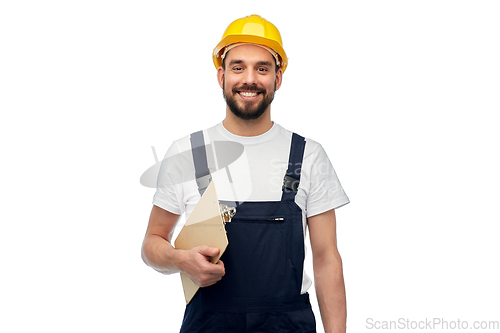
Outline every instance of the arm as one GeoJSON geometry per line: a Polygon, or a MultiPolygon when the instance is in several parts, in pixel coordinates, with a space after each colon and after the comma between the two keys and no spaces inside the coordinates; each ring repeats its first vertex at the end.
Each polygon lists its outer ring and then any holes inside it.
{"type": "Polygon", "coordinates": [[[322,319],[326,333],[342,333],[346,332],[346,299],[341,258],[337,248],[336,235],[336,225],[335,210],[331,210],[308,218],[308,222],[313,259],[314,274],[316,291],[322,319]]]}
{"type": "Polygon", "coordinates": [[[153,206],[151,213],[147,230],[142,246],[142,258],[145,263],[157,271],[166,274],[171,274],[179,272],[184,272],[190,276],[201,287],[212,285],[221,279],[224,274],[224,266],[221,260],[216,264],[210,263],[209,257],[219,253],[219,249],[205,246],[196,247],[190,250],[184,250],[176,249],[172,246],[171,241],[175,226],[180,216],[172,213],[171,213],[157,206],[153,206]]]}

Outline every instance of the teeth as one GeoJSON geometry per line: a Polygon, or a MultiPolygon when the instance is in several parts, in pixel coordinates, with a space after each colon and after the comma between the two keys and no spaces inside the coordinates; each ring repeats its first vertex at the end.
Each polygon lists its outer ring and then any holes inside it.
{"type": "Polygon", "coordinates": [[[257,95],[257,94],[255,91],[254,93],[248,92],[240,92],[241,95],[245,97],[253,97],[257,95]]]}

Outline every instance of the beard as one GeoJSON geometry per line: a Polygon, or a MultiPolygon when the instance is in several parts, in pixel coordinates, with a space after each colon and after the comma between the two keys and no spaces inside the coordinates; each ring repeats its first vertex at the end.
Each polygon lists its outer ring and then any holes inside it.
{"type": "Polygon", "coordinates": [[[230,92],[226,93],[225,84],[225,79],[223,85],[223,95],[227,105],[233,114],[237,117],[244,120],[252,120],[257,119],[264,114],[274,98],[274,94],[276,86],[276,81],[273,91],[269,93],[263,88],[260,88],[255,85],[247,85],[245,84],[239,87],[234,87],[230,92]],[[244,104],[240,106],[236,98],[237,92],[242,90],[247,91],[254,91],[259,93],[263,95],[262,101],[239,101],[244,104]]]}

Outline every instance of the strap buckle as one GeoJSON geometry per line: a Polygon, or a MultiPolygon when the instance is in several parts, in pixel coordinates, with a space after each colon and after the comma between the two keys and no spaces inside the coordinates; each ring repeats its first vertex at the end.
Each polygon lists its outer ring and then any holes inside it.
{"type": "Polygon", "coordinates": [[[206,189],[212,180],[211,174],[207,174],[209,175],[206,175],[196,179],[196,183],[197,183],[200,194],[203,194],[206,189]]]}
{"type": "Polygon", "coordinates": [[[300,180],[290,176],[286,175],[284,177],[282,189],[283,190],[287,189],[296,192],[298,191],[300,180]]]}

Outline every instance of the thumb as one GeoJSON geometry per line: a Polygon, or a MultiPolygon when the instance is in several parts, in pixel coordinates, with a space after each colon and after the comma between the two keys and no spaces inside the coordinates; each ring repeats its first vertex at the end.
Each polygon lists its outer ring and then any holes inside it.
{"type": "Polygon", "coordinates": [[[216,255],[221,251],[217,248],[205,246],[201,246],[199,250],[199,253],[205,256],[209,256],[208,257],[216,255]]]}

